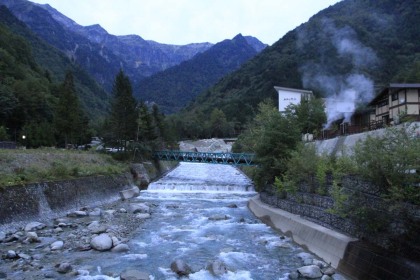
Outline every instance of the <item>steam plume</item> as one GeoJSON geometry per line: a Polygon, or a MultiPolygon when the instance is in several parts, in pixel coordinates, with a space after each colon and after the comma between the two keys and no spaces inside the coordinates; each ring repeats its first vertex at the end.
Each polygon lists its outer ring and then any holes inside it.
{"type": "Polygon", "coordinates": [[[366,103],[372,99],[374,95],[374,90],[373,81],[363,74],[366,70],[376,65],[378,61],[378,59],[374,51],[370,48],[363,45],[357,38],[356,32],[351,28],[347,26],[340,28],[336,27],[333,21],[325,18],[321,23],[321,32],[314,34],[309,34],[307,30],[302,30],[298,35],[298,48],[314,47],[310,45],[310,38],[316,36],[318,40],[324,42],[324,45],[319,46],[317,50],[318,57],[306,62],[300,69],[302,73],[302,81],[305,88],[315,88],[325,93],[327,98],[325,105],[326,106],[327,118],[326,129],[333,121],[343,118],[348,122],[358,103],[366,103]],[[336,54],[342,63],[344,70],[333,66],[336,59],[331,58],[331,51],[326,51],[331,47],[336,50],[336,54]]]}

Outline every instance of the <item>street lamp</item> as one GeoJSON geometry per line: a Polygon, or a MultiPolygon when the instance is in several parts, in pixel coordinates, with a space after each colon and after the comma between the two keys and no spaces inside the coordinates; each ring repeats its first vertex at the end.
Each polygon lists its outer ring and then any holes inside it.
{"type": "Polygon", "coordinates": [[[24,135],[22,135],[22,139],[24,146],[25,150],[26,148],[26,142],[25,139],[26,141],[26,136],[24,135]]]}

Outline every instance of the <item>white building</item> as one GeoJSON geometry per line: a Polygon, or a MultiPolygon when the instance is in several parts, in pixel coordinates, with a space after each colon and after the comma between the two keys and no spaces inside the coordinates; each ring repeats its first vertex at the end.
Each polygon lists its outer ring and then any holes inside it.
{"type": "Polygon", "coordinates": [[[283,112],[287,109],[285,108],[291,104],[293,104],[298,105],[301,101],[302,100],[308,100],[312,98],[313,98],[313,92],[308,90],[297,89],[281,87],[275,86],[274,89],[278,92],[279,100],[279,112],[283,112]]]}

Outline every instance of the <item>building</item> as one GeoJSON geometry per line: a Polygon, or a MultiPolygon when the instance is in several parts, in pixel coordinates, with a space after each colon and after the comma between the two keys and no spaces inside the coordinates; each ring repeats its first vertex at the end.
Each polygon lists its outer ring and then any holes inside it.
{"type": "Polygon", "coordinates": [[[420,84],[391,84],[386,88],[384,89],[368,104],[375,109],[374,121],[378,122],[382,122],[386,124],[391,123],[396,124],[400,122],[400,116],[404,115],[412,120],[420,121],[420,84]]]}
{"type": "Polygon", "coordinates": [[[297,105],[304,99],[304,100],[308,100],[312,98],[313,98],[313,92],[308,90],[297,89],[281,87],[275,86],[274,89],[278,92],[279,100],[279,111],[283,113],[286,109],[286,107],[292,104],[297,105]]]}

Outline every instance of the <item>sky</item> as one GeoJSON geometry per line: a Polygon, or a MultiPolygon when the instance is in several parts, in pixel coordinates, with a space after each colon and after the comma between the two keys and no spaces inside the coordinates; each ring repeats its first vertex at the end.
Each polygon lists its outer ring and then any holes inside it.
{"type": "Polygon", "coordinates": [[[99,24],[111,34],[116,35],[126,35],[133,34],[141,36],[144,40],[152,40],[160,43],[180,45],[205,42],[216,43],[226,39],[230,39],[238,34],[254,36],[264,43],[271,45],[284,36],[287,32],[308,21],[310,17],[322,10],[340,1],[338,0],[31,0],[29,1],[43,4],[47,3],[54,8],[77,23],[84,26],[95,24],[99,24]]]}

